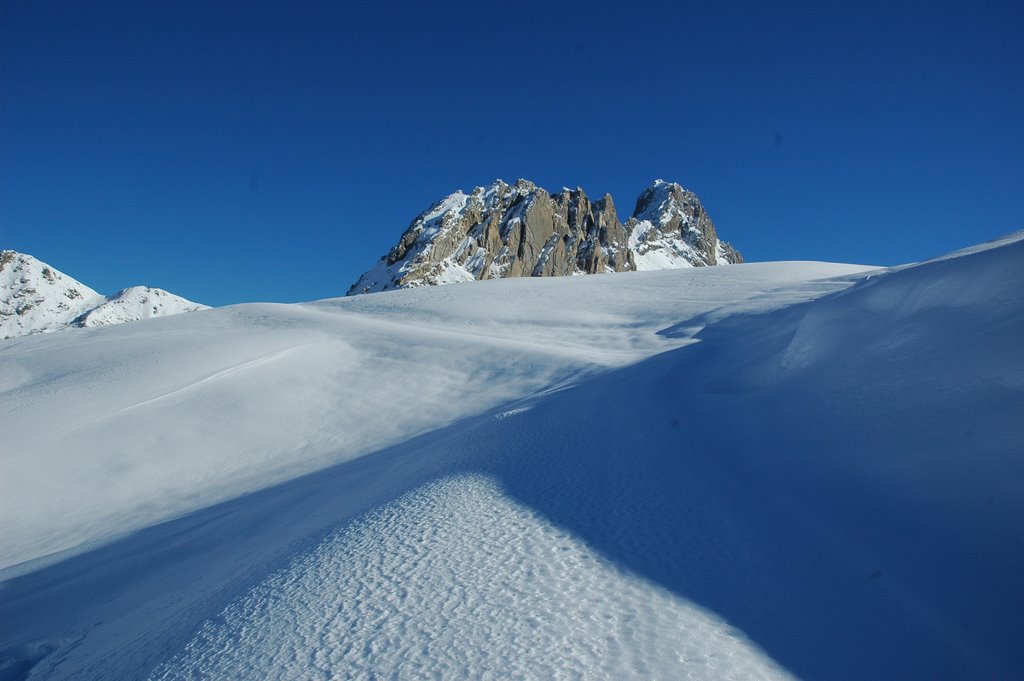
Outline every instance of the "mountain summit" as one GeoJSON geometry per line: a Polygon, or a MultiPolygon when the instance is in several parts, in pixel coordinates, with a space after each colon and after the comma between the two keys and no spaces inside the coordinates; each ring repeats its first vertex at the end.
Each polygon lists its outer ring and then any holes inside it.
{"type": "Polygon", "coordinates": [[[4,249],[0,254],[0,339],[56,330],[69,327],[88,327],[112,324],[203,309],[207,306],[192,302],[161,289],[144,286],[133,286],[122,290],[111,296],[105,296],[30,255],[4,249]]]}
{"type": "Polygon", "coordinates": [[[403,233],[398,243],[352,286],[347,295],[464,281],[529,276],[559,276],[617,271],[651,270],[739,263],[743,257],[727,243],[719,240],[714,226],[697,196],[674,183],[657,180],[640,195],[633,214],[625,223],[621,222],[610,194],[592,201],[580,187],[553,194],[522,178],[512,186],[500,180],[467,194],[457,190],[419,215],[403,233]]]}

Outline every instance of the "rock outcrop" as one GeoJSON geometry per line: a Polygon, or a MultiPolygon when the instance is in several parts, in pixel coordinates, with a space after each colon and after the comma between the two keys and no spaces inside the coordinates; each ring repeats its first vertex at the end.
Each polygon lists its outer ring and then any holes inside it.
{"type": "Polygon", "coordinates": [[[524,179],[511,185],[499,180],[487,187],[479,187],[471,193],[455,192],[422,213],[410,225],[393,248],[349,289],[349,295],[411,287],[507,277],[554,276],[715,265],[743,262],[739,252],[717,238],[715,228],[696,195],[675,184],[658,180],[641,194],[632,216],[623,224],[610,194],[592,201],[580,187],[552,194],[524,179]]]}

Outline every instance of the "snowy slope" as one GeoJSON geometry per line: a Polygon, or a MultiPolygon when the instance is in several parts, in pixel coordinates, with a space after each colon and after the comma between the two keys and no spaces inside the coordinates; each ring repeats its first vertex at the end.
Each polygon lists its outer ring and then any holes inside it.
{"type": "Polygon", "coordinates": [[[58,330],[74,326],[94,326],[119,323],[204,309],[208,307],[184,299],[161,289],[139,286],[124,289],[111,296],[106,297],[59,271],[29,255],[7,250],[0,252],[0,339],[58,330]]]}
{"type": "Polygon", "coordinates": [[[77,334],[11,339],[0,358],[5,391],[0,398],[0,416],[10,448],[4,459],[9,503],[0,507],[0,529],[5,537],[2,567],[160,521],[289,477],[368,453],[461,418],[579,379],[599,369],[630,363],[687,341],[656,334],[668,319],[716,316],[791,304],[848,285],[819,279],[863,270],[855,266],[799,263],[750,265],[730,275],[709,273],[682,280],[665,273],[640,273],[620,282],[564,279],[556,285],[531,279],[330,300],[304,305],[253,304],[111,328],[81,330],[77,334]]]}
{"type": "Polygon", "coordinates": [[[334,300],[301,306],[252,305],[81,332],[73,345],[60,335],[15,339],[0,352],[0,422],[13,445],[2,453],[4,562],[8,568],[0,614],[0,655],[17,674],[37,678],[581,677],[594,678],[1014,678],[1024,665],[1016,620],[1024,593],[1023,421],[1024,303],[1020,298],[1024,244],[1019,237],[992,248],[891,272],[813,263],[779,263],[578,278],[508,280],[334,300]]]}
{"type": "Polygon", "coordinates": [[[204,305],[197,304],[158,288],[153,288],[146,286],[134,286],[122,290],[109,297],[101,304],[81,315],[76,321],[76,325],[86,327],[107,325],[184,313],[208,308],[204,305]]]}
{"type": "Polygon", "coordinates": [[[30,256],[12,251],[0,251],[0,339],[65,328],[83,313],[103,303],[106,298],[90,288],[30,256]]]}

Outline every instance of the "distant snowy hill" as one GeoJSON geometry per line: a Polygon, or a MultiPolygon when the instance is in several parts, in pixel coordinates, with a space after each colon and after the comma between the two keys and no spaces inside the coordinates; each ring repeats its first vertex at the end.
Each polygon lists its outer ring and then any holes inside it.
{"type": "Polygon", "coordinates": [[[1021,678],[1024,655],[1019,623],[1024,592],[1024,233],[943,258],[892,269],[812,262],[758,263],[580,277],[509,278],[464,286],[429,286],[294,305],[248,304],[130,324],[11,339],[0,350],[0,679],[632,678],[901,680],[1021,678]]]}
{"type": "Polygon", "coordinates": [[[696,195],[673,183],[657,180],[639,196],[633,216],[622,224],[610,194],[594,202],[579,188],[552,194],[524,179],[511,186],[499,180],[487,187],[477,187],[472,193],[454,192],[419,215],[401,237],[398,244],[350,288],[349,295],[454,282],[529,276],[559,276],[617,271],[639,271],[738,263],[743,259],[731,246],[719,240],[714,226],[696,195]]]}
{"type": "Polygon", "coordinates": [[[205,305],[197,304],[163,290],[142,286],[128,287],[111,296],[104,296],[63,273],[29,255],[8,250],[0,251],[0,339],[53,331],[74,326],[84,327],[113,324],[204,309],[205,305]]]}

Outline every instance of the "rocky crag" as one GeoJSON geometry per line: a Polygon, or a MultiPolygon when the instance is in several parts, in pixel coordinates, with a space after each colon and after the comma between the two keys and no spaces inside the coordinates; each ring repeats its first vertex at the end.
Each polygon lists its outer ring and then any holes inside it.
{"type": "Polygon", "coordinates": [[[393,248],[349,289],[348,295],[412,287],[508,277],[573,275],[742,263],[742,255],[718,238],[714,225],[697,196],[674,183],[657,180],[641,194],[631,217],[622,223],[610,194],[592,201],[580,187],[553,194],[524,179],[511,185],[499,180],[489,186],[476,188],[472,193],[455,192],[416,217],[393,248]]]}

